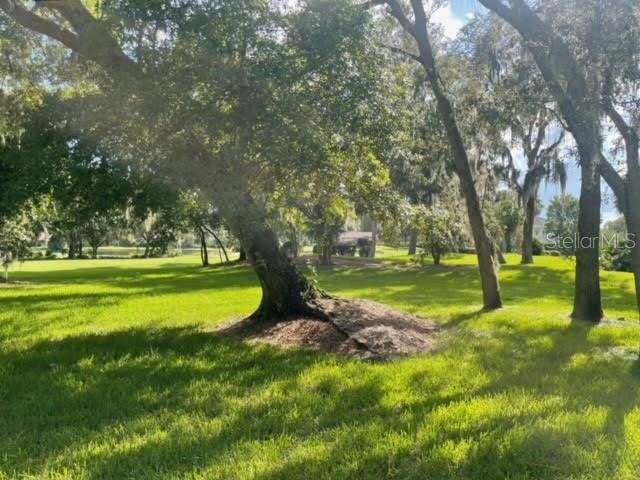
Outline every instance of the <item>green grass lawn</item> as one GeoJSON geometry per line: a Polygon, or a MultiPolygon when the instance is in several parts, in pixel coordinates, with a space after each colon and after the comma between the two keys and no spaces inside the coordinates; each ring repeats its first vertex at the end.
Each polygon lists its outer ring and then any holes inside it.
{"type": "Polygon", "coordinates": [[[378,365],[314,352],[255,345],[212,335],[207,329],[227,318],[249,314],[258,303],[259,289],[253,273],[245,267],[201,269],[196,256],[149,260],[41,261],[23,264],[13,278],[31,283],[0,288],[0,479],[199,479],[203,478],[284,479],[388,478],[393,479],[636,479],[640,474],[640,365],[637,359],[640,339],[630,274],[603,273],[603,292],[609,321],[595,328],[570,321],[573,264],[560,258],[541,257],[534,266],[505,266],[501,273],[506,309],[488,314],[477,313],[482,300],[472,256],[447,257],[445,267],[406,268],[407,256],[388,248],[379,267],[318,269],[319,285],[341,296],[369,298],[435,319],[444,326],[436,353],[378,365]]]}

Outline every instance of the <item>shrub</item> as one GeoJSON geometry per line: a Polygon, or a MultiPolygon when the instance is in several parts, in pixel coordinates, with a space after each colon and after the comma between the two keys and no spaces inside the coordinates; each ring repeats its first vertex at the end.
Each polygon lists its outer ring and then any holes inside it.
{"type": "Polygon", "coordinates": [[[601,260],[602,267],[606,270],[613,271],[632,272],[631,259],[631,249],[628,242],[624,242],[617,245],[612,245],[604,250],[601,260]]]}
{"type": "Polygon", "coordinates": [[[534,237],[532,247],[534,257],[535,256],[539,256],[544,255],[545,251],[545,247],[541,241],[534,237]]]}

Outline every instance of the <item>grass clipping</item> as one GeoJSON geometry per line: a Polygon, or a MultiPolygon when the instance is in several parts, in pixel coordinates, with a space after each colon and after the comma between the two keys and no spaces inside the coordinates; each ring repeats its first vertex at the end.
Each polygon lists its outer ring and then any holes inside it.
{"type": "Polygon", "coordinates": [[[225,326],[221,330],[240,334],[252,341],[280,346],[309,348],[326,352],[372,360],[387,360],[391,358],[432,351],[434,344],[434,336],[439,329],[434,323],[407,313],[399,311],[371,301],[329,298],[318,301],[318,305],[327,314],[328,320],[309,317],[297,317],[263,325],[247,324],[243,322],[225,326]]]}

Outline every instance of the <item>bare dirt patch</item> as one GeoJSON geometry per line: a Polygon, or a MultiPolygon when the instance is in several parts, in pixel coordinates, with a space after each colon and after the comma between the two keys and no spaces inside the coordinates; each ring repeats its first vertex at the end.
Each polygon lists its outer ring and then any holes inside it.
{"type": "Polygon", "coordinates": [[[327,318],[296,317],[269,324],[257,324],[245,321],[228,323],[216,331],[238,334],[252,341],[265,342],[274,345],[309,348],[342,355],[374,360],[385,360],[401,356],[432,351],[435,344],[434,336],[438,331],[437,325],[427,320],[369,301],[329,298],[318,300],[318,305],[325,313],[327,318]]]}

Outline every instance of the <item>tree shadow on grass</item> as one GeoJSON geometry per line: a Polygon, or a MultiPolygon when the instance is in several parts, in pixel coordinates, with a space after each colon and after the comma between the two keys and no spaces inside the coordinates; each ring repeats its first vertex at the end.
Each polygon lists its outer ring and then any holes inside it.
{"type": "MultiPolygon", "coordinates": [[[[444,266],[438,267],[428,266],[423,268],[409,269],[379,269],[363,268],[341,269],[321,269],[321,285],[330,291],[338,293],[345,291],[351,295],[360,296],[388,304],[404,305],[413,310],[426,312],[427,317],[429,310],[454,311],[456,315],[477,311],[482,304],[481,286],[478,272],[476,266],[444,266]]],[[[508,265],[501,268],[501,283],[504,305],[534,303],[542,299],[548,303],[565,304],[567,315],[571,312],[574,289],[573,272],[539,265],[508,265]]],[[[606,309],[636,311],[631,283],[603,282],[602,291],[606,309]]]]}
{"type": "Polygon", "coordinates": [[[138,267],[129,265],[115,266],[101,266],[63,270],[28,272],[21,273],[18,278],[33,282],[33,286],[40,284],[80,285],[85,284],[114,286],[124,289],[135,289],[149,291],[160,294],[165,293],[174,293],[204,290],[215,288],[248,288],[258,285],[255,275],[248,267],[232,265],[223,267],[204,269],[196,265],[172,264],[150,267],[138,267]]]}
{"type": "Polygon", "coordinates": [[[375,366],[306,351],[249,345],[231,337],[213,336],[194,329],[135,330],[44,341],[23,350],[0,353],[0,451],[4,452],[0,469],[14,476],[69,470],[71,477],[108,478],[180,478],[200,474],[229,479],[253,467],[255,478],[540,478],[614,478],[625,442],[625,418],[640,400],[637,365],[619,358],[604,356],[589,339],[590,327],[574,323],[564,328],[548,326],[510,331],[507,324],[488,338],[462,339],[447,352],[375,366]]]}

